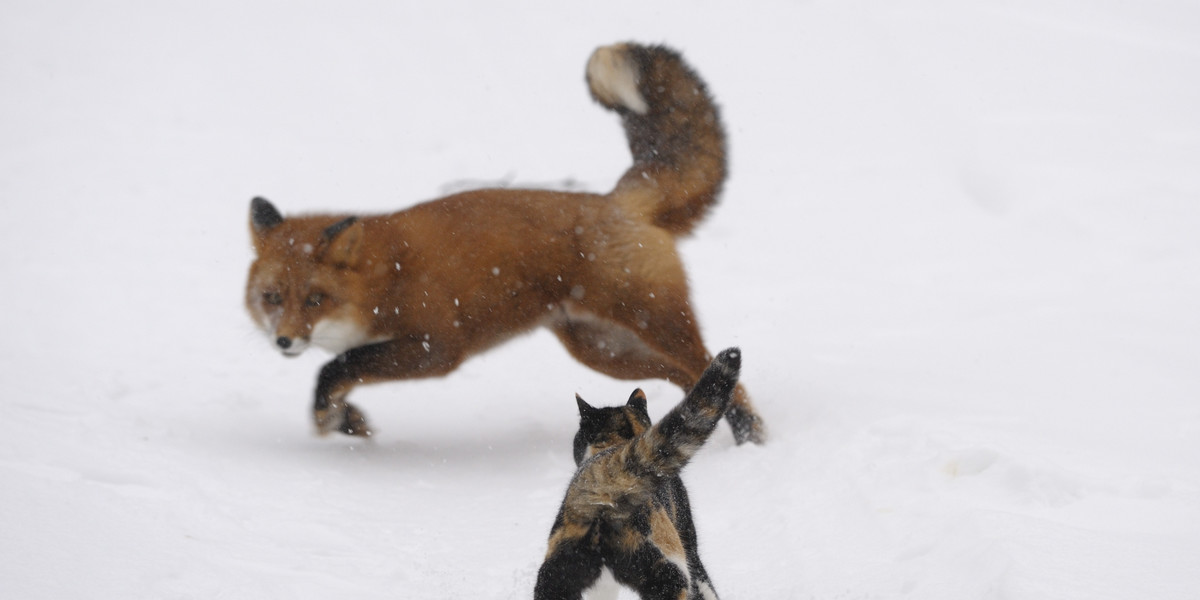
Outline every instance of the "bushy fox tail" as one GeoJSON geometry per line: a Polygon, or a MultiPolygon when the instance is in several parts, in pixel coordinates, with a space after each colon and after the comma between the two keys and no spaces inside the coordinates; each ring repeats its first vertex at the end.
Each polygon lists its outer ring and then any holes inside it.
{"type": "Polygon", "coordinates": [[[633,158],[633,165],[626,171],[610,195],[626,209],[677,235],[687,234],[717,201],[727,173],[725,137],[718,110],[701,79],[682,59],[678,53],[666,47],[626,43],[598,48],[592,55],[587,66],[587,81],[594,100],[621,116],[633,158]]]}
{"type": "Polygon", "coordinates": [[[677,475],[706,441],[729,406],[740,374],[741,356],[739,348],[729,348],[718,354],[686,397],[661,420],[626,447],[625,465],[633,472],[658,477],[668,477],[677,475]]]}

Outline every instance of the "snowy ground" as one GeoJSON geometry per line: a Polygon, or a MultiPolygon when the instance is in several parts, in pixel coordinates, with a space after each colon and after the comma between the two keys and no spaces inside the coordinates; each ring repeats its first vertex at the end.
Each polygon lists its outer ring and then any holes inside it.
{"type": "MultiPolygon", "coordinates": [[[[578,3],[175,2],[7,0],[0,8],[0,273],[3,282],[0,421],[0,596],[7,598],[529,598],[552,518],[570,474],[575,392],[598,404],[622,401],[632,387],[577,366],[544,332],[522,338],[440,380],[377,386],[355,395],[379,431],[374,442],[312,436],[307,407],[321,355],[286,361],[272,351],[241,309],[249,197],[264,194],[286,211],[396,209],[434,196],[455,180],[575,181],[605,191],[627,164],[617,121],[588,101],[581,72],[592,47],[625,39],[667,42],[683,50],[721,100],[732,142],[733,172],[722,206],[684,247],[707,340],[713,350],[737,343],[746,352],[744,379],[771,428],[768,446],[735,447],[725,426],[687,471],[706,563],[724,599],[980,598],[1055,599],[1193,598],[1200,585],[1200,32],[1200,8],[1186,1],[957,3],[937,1],[578,3]]],[[[642,382],[657,417],[681,397],[666,383],[642,382]]]]}

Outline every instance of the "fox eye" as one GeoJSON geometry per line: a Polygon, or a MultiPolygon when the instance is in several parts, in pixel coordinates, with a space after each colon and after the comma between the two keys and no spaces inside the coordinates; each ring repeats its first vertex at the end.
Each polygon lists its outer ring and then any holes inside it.
{"type": "Polygon", "coordinates": [[[320,293],[313,293],[306,298],[305,305],[309,307],[319,307],[325,298],[325,295],[320,293]]]}
{"type": "Polygon", "coordinates": [[[279,305],[283,303],[282,295],[278,292],[267,292],[263,294],[263,298],[266,303],[270,305],[279,305]]]}

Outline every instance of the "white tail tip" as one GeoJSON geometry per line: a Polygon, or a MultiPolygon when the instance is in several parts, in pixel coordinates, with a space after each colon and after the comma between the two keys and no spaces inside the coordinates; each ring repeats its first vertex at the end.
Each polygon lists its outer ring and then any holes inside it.
{"type": "Polygon", "coordinates": [[[640,74],[638,67],[629,57],[621,45],[598,48],[589,59],[587,67],[587,76],[592,93],[603,103],[610,106],[623,106],[642,116],[648,112],[649,106],[638,89],[640,74]]]}

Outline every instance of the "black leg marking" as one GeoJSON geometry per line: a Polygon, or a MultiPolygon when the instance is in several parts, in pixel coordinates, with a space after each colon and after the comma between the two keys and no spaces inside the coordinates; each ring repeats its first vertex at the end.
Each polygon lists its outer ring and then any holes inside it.
{"type": "Polygon", "coordinates": [[[539,571],[534,593],[535,600],[578,600],[582,598],[583,591],[591,587],[600,576],[602,565],[602,559],[596,551],[584,548],[578,540],[560,542],[544,562],[539,571]]]}

